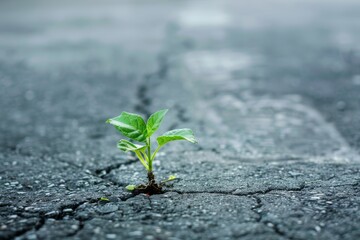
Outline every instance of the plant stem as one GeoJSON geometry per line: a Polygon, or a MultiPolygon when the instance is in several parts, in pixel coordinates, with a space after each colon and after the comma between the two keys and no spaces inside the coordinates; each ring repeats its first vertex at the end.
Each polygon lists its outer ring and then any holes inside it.
{"type": "Polygon", "coordinates": [[[145,160],[142,156],[140,152],[135,152],[135,154],[136,154],[140,161],[147,170],[149,169],[148,165],[145,160]]]}
{"type": "Polygon", "coordinates": [[[152,171],[149,171],[148,174],[148,179],[149,185],[155,184],[155,177],[152,171]]]}
{"type": "Polygon", "coordinates": [[[159,145],[154,152],[151,157],[152,161],[154,159],[158,151],[160,150],[161,146],[159,145]]]}
{"type": "Polygon", "coordinates": [[[149,170],[147,171],[152,172],[152,166],[151,151],[151,143],[150,138],[147,138],[147,148],[148,162],[149,170]]]}

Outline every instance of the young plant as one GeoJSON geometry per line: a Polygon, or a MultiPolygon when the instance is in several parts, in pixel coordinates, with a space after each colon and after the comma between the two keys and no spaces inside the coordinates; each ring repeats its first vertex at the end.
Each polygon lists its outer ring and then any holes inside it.
{"type": "Polygon", "coordinates": [[[174,180],[176,176],[171,176],[165,181],[159,184],[155,182],[155,177],[153,173],[153,162],[158,152],[163,146],[172,141],[181,140],[186,140],[192,143],[197,143],[193,133],[191,129],[177,129],[169,131],[158,137],[157,138],[157,148],[152,152],[151,137],[159,128],[168,110],[164,109],[153,113],[145,123],[144,119],[139,115],[126,112],[122,112],[120,116],[106,120],[106,122],[111,124],[126,137],[130,138],[132,140],[142,143],[141,145],[122,139],[119,141],[117,147],[124,152],[133,151],[147,171],[148,183],[144,185],[137,186],[133,185],[128,185],[126,188],[131,191],[135,190],[146,193],[161,193],[163,183],[174,180]]]}

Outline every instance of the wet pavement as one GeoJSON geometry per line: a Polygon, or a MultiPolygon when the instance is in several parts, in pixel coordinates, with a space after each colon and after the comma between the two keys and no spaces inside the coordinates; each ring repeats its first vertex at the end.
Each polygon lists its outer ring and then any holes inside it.
{"type": "Polygon", "coordinates": [[[360,239],[360,47],[360,4],[356,1],[308,1],[290,2],[281,0],[263,1],[154,1],[60,2],[37,1],[22,3],[16,1],[0,2],[0,239],[341,239],[360,239]],[[186,127],[193,129],[199,142],[196,146],[181,141],[164,147],[154,164],[156,179],[164,179],[173,173],[179,178],[166,187],[164,195],[133,195],[124,189],[126,185],[146,182],[146,171],[134,156],[121,153],[115,145],[121,137],[105,120],[123,111],[136,112],[147,118],[152,112],[164,108],[170,109],[159,132],[186,127]],[[110,201],[99,201],[104,196],[110,201]]]}

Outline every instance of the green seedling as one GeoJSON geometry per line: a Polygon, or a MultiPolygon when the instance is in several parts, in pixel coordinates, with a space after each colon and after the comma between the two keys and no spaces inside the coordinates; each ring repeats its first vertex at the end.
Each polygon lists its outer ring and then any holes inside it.
{"type": "Polygon", "coordinates": [[[168,110],[164,109],[153,113],[145,123],[144,119],[139,115],[126,112],[122,112],[120,116],[109,119],[105,122],[112,124],[123,135],[134,141],[142,143],[141,145],[122,139],[118,142],[117,147],[122,151],[127,152],[132,151],[138,158],[147,171],[148,183],[145,185],[134,186],[136,185],[129,185],[125,188],[130,191],[137,191],[152,194],[161,193],[163,184],[166,182],[172,181],[177,178],[173,175],[172,175],[166,180],[157,185],[153,172],[153,162],[160,149],[169,142],[179,140],[185,140],[195,144],[197,142],[191,129],[177,129],[169,131],[158,137],[157,138],[157,147],[152,152],[151,137],[159,128],[168,110]]]}

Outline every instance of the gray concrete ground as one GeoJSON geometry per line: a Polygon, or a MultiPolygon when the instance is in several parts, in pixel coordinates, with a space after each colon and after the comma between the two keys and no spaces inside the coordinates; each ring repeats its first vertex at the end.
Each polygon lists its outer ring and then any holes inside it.
{"type": "Polygon", "coordinates": [[[158,1],[35,1],[1,1],[0,9],[0,239],[301,239],[360,239],[360,120],[360,3],[356,1],[286,1],[282,0],[260,1],[158,1]],[[124,111],[137,112],[145,116],[161,108],[171,108],[160,133],[172,128],[190,127],[194,130],[199,141],[198,145],[181,142],[166,146],[155,163],[155,174],[159,180],[176,173],[178,180],[167,186],[164,194],[151,196],[141,195],[134,196],[123,189],[125,185],[143,183],[146,179],[145,171],[135,158],[116,149],[116,142],[122,137],[105,120],[124,111]],[[110,202],[99,201],[100,197],[108,197],[110,202]]]}

